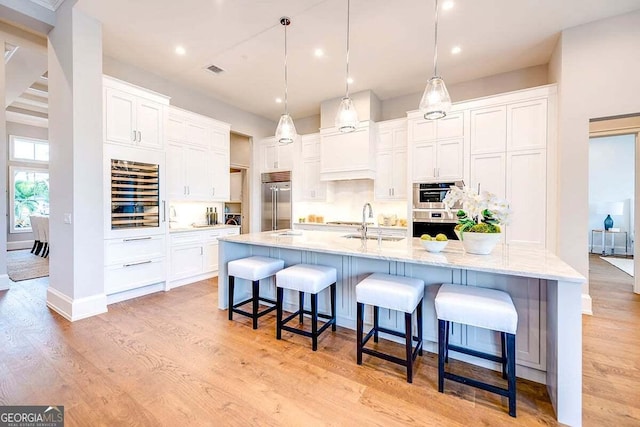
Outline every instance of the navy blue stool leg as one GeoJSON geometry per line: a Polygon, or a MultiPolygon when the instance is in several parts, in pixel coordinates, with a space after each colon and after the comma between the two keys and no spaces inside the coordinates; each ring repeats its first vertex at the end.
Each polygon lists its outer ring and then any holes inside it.
{"type": "Polygon", "coordinates": [[[502,351],[501,349],[502,363],[502,373],[503,379],[507,379],[507,368],[506,347],[506,341],[505,332],[500,332],[501,338],[501,345],[502,351]]]}
{"type": "Polygon", "coordinates": [[[259,300],[259,282],[260,281],[256,280],[252,282],[252,294],[253,322],[253,329],[258,329],[258,322],[259,300]]]}
{"type": "Polygon", "coordinates": [[[362,348],[363,346],[362,342],[363,338],[363,327],[364,307],[364,303],[357,303],[357,364],[362,366],[362,348]]]}
{"type": "Polygon", "coordinates": [[[506,349],[507,365],[508,396],[509,404],[509,415],[516,418],[516,359],[515,338],[515,334],[506,334],[506,339],[507,351],[506,349]]]}
{"type": "Polygon", "coordinates": [[[412,324],[412,313],[405,313],[405,342],[406,358],[407,380],[408,383],[412,383],[413,370],[412,341],[413,343],[412,324]]]}
{"type": "Polygon", "coordinates": [[[336,314],[336,283],[333,283],[330,288],[331,296],[331,314],[333,321],[332,327],[332,331],[336,331],[336,325],[337,321],[336,314]]]}
{"type": "Polygon", "coordinates": [[[315,351],[317,350],[318,330],[317,326],[318,322],[318,308],[317,304],[318,294],[311,294],[311,300],[312,322],[312,350],[315,351]]]}
{"type": "Polygon", "coordinates": [[[374,329],[374,342],[377,343],[379,334],[378,332],[379,322],[379,309],[378,305],[373,307],[374,321],[373,327],[374,329]]]}
{"type": "Polygon", "coordinates": [[[228,318],[229,320],[233,320],[233,313],[234,297],[235,281],[235,277],[233,276],[229,276],[228,279],[229,284],[228,291],[228,318]]]}
{"type": "Polygon", "coordinates": [[[304,292],[300,291],[299,292],[299,311],[300,309],[299,316],[299,323],[302,324],[303,324],[304,314],[304,292]]]}
{"type": "Polygon", "coordinates": [[[445,349],[447,345],[446,340],[446,328],[445,321],[439,319],[438,322],[438,387],[438,391],[443,393],[444,387],[444,375],[445,353],[445,349]]]}
{"type": "Polygon", "coordinates": [[[281,338],[282,329],[283,311],[283,299],[284,289],[277,286],[277,292],[276,307],[277,314],[276,337],[279,341],[281,338]]]}

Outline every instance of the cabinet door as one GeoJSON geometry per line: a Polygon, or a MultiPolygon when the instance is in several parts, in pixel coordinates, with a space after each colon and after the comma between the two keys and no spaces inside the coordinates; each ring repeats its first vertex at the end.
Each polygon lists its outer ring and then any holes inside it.
{"type": "Polygon", "coordinates": [[[433,181],[436,176],[436,142],[419,143],[414,146],[412,160],[412,176],[414,182],[433,181]]]}
{"type": "Polygon", "coordinates": [[[527,244],[544,247],[546,243],[546,150],[532,150],[507,153],[507,175],[509,179],[506,186],[508,202],[512,211],[510,223],[506,229],[506,235],[507,243],[514,244],[527,244]]]}
{"type": "Polygon", "coordinates": [[[186,182],[184,152],[182,146],[175,144],[168,144],[166,160],[166,175],[168,198],[171,200],[178,200],[185,199],[187,195],[186,182]]]}
{"type": "Polygon", "coordinates": [[[140,98],[138,98],[136,112],[136,129],[139,133],[138,145],[142,147],[157,149],[164,149],[163,135],[164,117],[164,107],[162,104],[140,98]]]}
{"type": "Polygon", "coordinates": [[[393,156],[391,173],[392,177],[392,195],[394,199],[407,199],[407,149],[395,149],[393,152],[393,156]]]}
{"type": "Polygon", "coordinates": [[[219,252],[219,246],[217,240],[205,242],[204,247],[204,273],[218,271],[219,267],[219,262],[218,258],[219,252]]]}
{"type": "Polygon", "coordinates": [[[273,142],[262,145],[262,157],[263,161],[262,170],[265,171],[269,171],[278,169],[279,164],[278,147],[277,143],[273,142]]]}
{"type": "Polygon", "coordinates": [[[436,156],[437,160],[436,169],[436,175],[438,180],[463,180],[463,168],[464,164],[463,153],[463,139],[454,139],[456,140],[438,141],[437,146],[437,151],[436,156]]]}
{"type": "Polygon", "coordinates": [[[167,122],[167,140],[177,142],[184,142],[186,139],[186,124],[184,119],[180,117],[169,115],[167,122]]]}
{"type": "Polygon", "coordinates": [[[171,248],[171,257],[170,276],[171,280],[175,280],[189,277],[201,274],[203,271],[203,246],[200,244],[197,245],[189,246],[176,246],[171,248]]]}
{"type": "Polygon", "coordinates": [[[394,145],[394,129],[386,129],[384,130],[380,130],[378,134],[378,142],[377,151],[389,151],[393,149],[394,145]]]}
{"type": "Polygon", "coordinates": [[[211,156],[212,162],[210,166],[210,170],[212,174],[212,185],[209,186],[209,199],[213,200],[226,201],[230,199],[230,156],[229,151],[211,150],[211,156]]]}
{"type": "Polygon", "coordinates": [[[310,160],[303,160],[302,165],[302,199],[304,200],[317,201],[326,199],[326,186],[327,184],[320,181],[320,159],[312,159],[310,160]]]}
{"type": "Polygon", "coordinates": [[[211,200],[212,176],[211,170],[212,166],[210,151],[199,147],[185,146],[183,149],[185,153],[185,162],[184,166],[186,174],[187,192],[187,197],[192,200],[211,200]]]}
{"type": "Polygon", "coordinates": [[[481,191],[487,191],[495,194],[500,198],[506,199],[506,158],[505,153],[495,153],[489,154],[475,155],[471,156],[471,180],[470,184],[473,189],[480,188],[481,191]]]}
{"type": "Polygon", "coordinates": [[[464,112],[458,112],[456,113],[450,113],[445,117],[436,121],[437,125],[436,132],[436,139],[454,138],[463,137],[464,133],[464,112]]]}
{"type": "Polygon", "coordinates": [[[536,100],[509,105],[507,107],[507,128],[508,132],[507,147],[507,151],[529,149],[542,149],[546,148],[547,136],[547,99],[536,100]]]}
{"type": "Polygon", "coordinates": [[[471,154],[479,154],[505,151],[507,130],[506,119],[506,107],[501,106],[475,110],[471,111],[471,123],[470,144],[471,154]]]}
{"type": "Polygon", "coordinates": [[[392,191],[394,183],[394,173],[393,169],[394,165],[394,151],[391,150],[387,151],[379,152],[376,159],[376,175],[374,183],[374,196],[376,200],[383,200],[392,199],[393,195],[392,191]]]}
{"type": "Polygon", "coordinates": [[[215,150],[230,151],[230,132],[228,128],[224,129],[220,128],[212,128],[210,131],[211,144],[211,148],[215,150]]]}
{"type": "Polygon", "coordinates": [[[199,146],[205,148],[209,148],[211,144],[210,137],[210,132],[208,128],[202,124],[190,121],[187,121],[186,126],[186,142],[190,144],[199,146]]]}
{"type": "Polygon", "coordinates": [[[304,135],[301,137],[302,153],[302,159],[314,159],[320,157],[320,138],[319,134],[313,134],[309,135],[304,135]]]}
{"type": "Polygon", "coordinates": [[[134,135],[135,125],[136,103],[136,97],[132,95],[110,88],[106,88],[105,93],[105,121],[104,125],[105,141],[109,142],[134,145],[138,135],[134,135]]]}

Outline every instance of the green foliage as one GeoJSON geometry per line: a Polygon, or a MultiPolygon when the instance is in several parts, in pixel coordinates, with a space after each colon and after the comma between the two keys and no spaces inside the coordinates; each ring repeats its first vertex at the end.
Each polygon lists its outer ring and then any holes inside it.
{"type": "Polygon", "coordinates": [[[461,233],[465,232],[488,233],[500,233],[501,229],[498,225],[499,221],[495,218],[490,210],[484,209],[482,212],[482,220],[478,223],[473,219],[468,217],[464,210],[459,210],[457,213],[458,223],[454,228],[461,233]]]}
{"type": "Polygon", "coordinates": [[[36,181],[16,180],[14,190],[14,210],[16,221],[16,227],[29,227],[28,216],[34,213],[38,208],[40,202],[49,202],[49,190],[47,182],[42,180],[36,181]]]}

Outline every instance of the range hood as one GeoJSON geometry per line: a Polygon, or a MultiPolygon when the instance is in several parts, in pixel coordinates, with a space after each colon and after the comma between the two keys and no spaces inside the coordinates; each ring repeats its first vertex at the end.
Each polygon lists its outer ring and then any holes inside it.
{"type": "Polygon", "coordinates": [[[328,181],[362,179],[374,179],[376,174],[376,128],[375,121],[379,119],[381,109],[379,100],[372,91],[365,91],[351,95],[360,120],[359,128],[355,131],[348,133],[341,133],[335,126],[335,117],[342,97],[322,102],[321,107],[320,154],[320,181],[328,181]]]}

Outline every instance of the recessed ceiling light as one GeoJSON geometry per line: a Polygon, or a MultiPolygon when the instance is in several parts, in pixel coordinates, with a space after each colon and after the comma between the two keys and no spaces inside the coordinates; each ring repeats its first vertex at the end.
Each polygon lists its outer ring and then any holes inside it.
{"type": "Polygon", "coordinates": [[[280,98],[276,98],[275,101],[277,103],[282,103],[282,99],[280,98]]]}
{"type": "Polygon", "coordinates": [[[459,46],[455,46],[451,49],[451,53],[455,55],[460,53],[461,51],[461,47],[459,46]]]}
{"type": "Polygon", "coordinates": [[[324,51],[322,49],[318,48],[316,50],[315,48],[314,54],[316,57],[320,57],[324,56],[324,51]]]}
{"type": "Polygon", "coordinates": [[[354,81],[353,78],[349,77],[347,80],[348,85],[349,84],[353,84],[354,81]]]}
{"type": "Polygon", "coordinates": [[[449,10],[453,8],[454,6],[454,2],[450,0],[449,1],[445,1],[442,6],[443,10],[449,10]]]}
{"type": "Polygon", "coordinates": [[[185,55],[186,53],[186,52],[185,48],[181,46],[177,46],[175,49],[175,53],[179,55],[185,55]]]}

